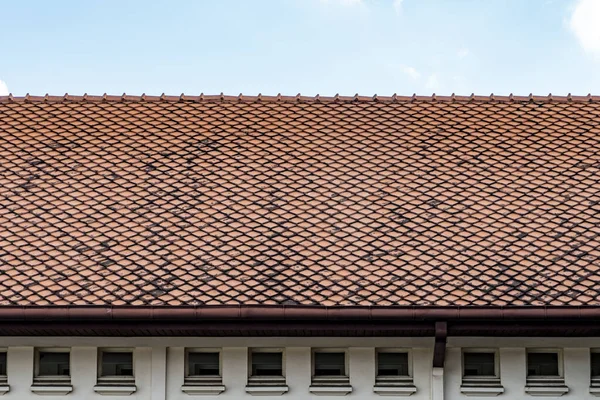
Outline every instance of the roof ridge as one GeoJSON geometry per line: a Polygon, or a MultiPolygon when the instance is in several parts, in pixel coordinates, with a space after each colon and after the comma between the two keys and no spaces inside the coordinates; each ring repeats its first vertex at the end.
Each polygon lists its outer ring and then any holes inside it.
{"type": "Polygon", "coordinates": [[[159,96],[149,96],[144,93],[140,95],[109,95],[105,93],[101,95],[70,95],[66,92],[63,96],[48,95],[38,96],[27,94],[23,96],[14,96],[10,94],[6,96],[0,96],[0,103],[48,103],[81,102],[95,103],[110,102],[224,102],[232,103],[239,102],[249,103],[264,102],[287,103],[371,103],[375,102],[390,103],[433,102],[459,102],[463,103],[476,102],[512,103],[541,102],[545,103],[556,102],[566,103],[575,102],[582,102],[587,103],[600,102],[600,95],[574,96],[570,94],[563,96],[555,96],[550,93],[546,96],[530,94],[526,96],[513,95],[503,96],[494,95],[484,96],[472,94],[468,96],[460,96],[453,93],[449,96],[439,96],[434,93],[430,96],[425,96],[414,94],[410,96],[400,96],[395,93],[390,96],[364,96],[357,94],[353,96],[321,96],[317,94],[313,96],[304,96],[299,93],[295,96],[275,95],[245,95],[241,93],[237,96],[221,94],[215,95],[187,95],[183,93],[178,96],[167,95],[163,94],[159,96]]]}

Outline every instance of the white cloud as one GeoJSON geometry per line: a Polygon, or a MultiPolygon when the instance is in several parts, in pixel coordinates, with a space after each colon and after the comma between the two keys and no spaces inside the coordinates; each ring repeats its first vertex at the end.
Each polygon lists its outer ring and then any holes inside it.
{"type": "Polygon", "coordinates": [[[396,13],[396,14],[400,14],[402,10],[402,6],[403,0],[393,0],[393,7],[396,13]]]}
{"type": "Polygon", "coordinates": [[[420,78],[421,75],[419,71],[413,67],[407,66],[401,66],[401,68],[402,72],[409,76],[412,80],[416,80],[420,78]]]}
{"type": "Polygon", "coordinates": [[[470,52],[468,48],[462,48],[458,50],[457,55],[460,59],[464,58],[468,56],[470,52]]]}
{"type": "Polygon", "coordinates": [[[425,86],[427,89],[434,90],[438,88],[439,86],[439,81],[438,76],[436,73],[432,73],[428,78],[426,82],[425,86]]]}
{"type": "Polygon", "coordinates": [[[0,80],[0,96],[7,96],[9,93],[8,87],[4,81],[0,80]]]}
{"type": "Polygon", "coordinates": [[[358,5],[364,2],[362,1],[364,0],[319,0],[323,3],[334,3],[339,4],[345,6],[349,6],[358,5]]]}
{"type": "Polygon", "coordinates": [[[588,53],[600,59],[600,0],[578,0],[575,6],[569,22],[569,26],[574,33],[583,49],[588,53]]]}

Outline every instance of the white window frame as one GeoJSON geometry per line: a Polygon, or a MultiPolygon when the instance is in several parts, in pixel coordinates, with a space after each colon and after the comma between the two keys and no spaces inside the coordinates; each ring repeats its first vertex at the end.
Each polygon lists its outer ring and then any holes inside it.
{"type": "Polygon", "coordinates": [[[191,348],[185,348],[184,364],[184,369],[185,373],[184,378],[184,385],[189,386],[213,385],[216,383],[222,383],[222,348],[201,348],[193,347],[191,348]],[[190,375],[189,366],[189,353],[218,353],[219,361],[219,375],[190,375]]]}
{"type": "Polygon", "coordinates": [[[461,393],[467,396],[497,396],[504,393],[504,388],[501,384],[500,353],[498,348],[476,348],[466,347],[461,349],[461,385],[460,387],[461,393]],[[465,375],[465,354],[475,354],[491,353],[494,357],[494,375],[465,375]]]}
{"type": "Polygon", "coordinates": [[[347,348],[311,348],[311,381],[313,385],[317,384],[322,385],[329,383],[349,382],[349,352],[347,348]],[[315,375],[316,363],[316,353],[344,353],[344,375],[318,376],[315,375]]]}
{"type": "Polygon", "coordinates": [[[268,376],[252,376],[252,353],[281,353],[282,357],[282,375],[280,376],[276,375],[271,377],[281,377],[286,378],[286,357],[285,348],[270,348],[261,347],[257,348],[248,348],[248,378],[250,379],[255,378],[259,379],[264,378],[268,378],[268,376]]]}
{"type": "Polygon", "coordinates": [[[135,361],[136,357],[134,348],[123,348],[119,347],[117,348],[104,347],[98,348],[97,359],[97,384],[100,385],[108,383],[126,386],[132,386],[135,382],[135,377],[136,373],[135,368],[135,361]],[[129,376],[122,375],[104,376],[102,374],[102,369],[103,353],[131,353],[132,357],[132,371],[133,375],[129,376]]]}
{"type": "Polygon", "coordinates": [[[62,347],[36,347],[34,350],[34,376],[33,380],[35,385],[46,385],[44,384],[62,385],[66,386],[71,384],[71,377],[70,373],[71,367],[71,349],[62,347]],[[40,353],[69,353],[69,376],[54,375],[39,376],[40,364],[40,353]]]}
{"type": "Polygon", "coordinates": [[[413,361],[412,350],[405,348],[375,348],[375,363],[374,367],[375,381],[373,392],[384,396],[409,396],[413,394],[417,391],[413,381],[413,361]],[[379,371],[379,353],[402,353],[407,354],[408,371],[408,375],[387,376],[389,375],[380,376],[378,373],[379,371]]]}
{"type": "Polygon", "coordinates": [[[461,357],[461,374],[463,381],[466,379],[475,381],[476,380],[486,381],[495,380],[499,380],[501,375],[500,370],[500,361],[499,350],[496,348],[462,348],[461,357]],[[470,353],[492,353],[494,356],[494,375],[465,375],[465,355],[470,353]]]}
{"type": "Polygon", "coordinates": [[[412,381],[413,375],[412,357],[412,352],[410,349],[402,348],[375,348],[375,371],[376,379],[405,379],[410,378],[412,381]],[[378,372],[379,370],[379,353],[407,353],[408,375],[390,376],[379,376],[378,372]]]}
{"type": "Polygon", "coordinates": [[[555,348],[526,348],[526,379],[528,383],[539,381],[558,380],[564,381],[564,365],[563,350],[555,348]],[[559,375],[541,376],[529,376],[528,372],[529,366],[528,356],[533,353],[553,353],[557,354],[558,372],[559,375]]]}
{"type": "Polygon", "coordinates": [[[352,387],[350,386],[349,353],[348,348],[342,348],[330,347],[324,348],[320,347],[318,348],[311,348],[311,385],[309,388],[309,392],[316,395],[346,395],[352,392],[352,387]],[[344,375],[315,376],[316,362],[316,353],[344,353],[344,375]]]}
{"type": "Polygon", "coordinates": [[[278,348],[261,347],[257,348],[248,348],[247,358],[248,380],[246,388],[246,393],[253,395],[282,395],[288,391],[288,387],[286,383],[286,357],[285,348],[278,348]],[[282,375],[266,375],[256,376],[252,375],[252,358],[254,353],[276,353],[281,354],[282,366],[282,375]]]}
{"type": "Polygon", "coordinates": [[[564,372],[564,365],[563,350],[555,348],[526,348],[526,382],[525,393],[536,396],[561,396],[569,392],[569,388],[565,385],[564,372]],[[529,376],[528,372],[529,368],[529,354],[535,354],[538,353],[552,353],[557,354],[557,363],[558,375],[544,376],[529,376]]]}

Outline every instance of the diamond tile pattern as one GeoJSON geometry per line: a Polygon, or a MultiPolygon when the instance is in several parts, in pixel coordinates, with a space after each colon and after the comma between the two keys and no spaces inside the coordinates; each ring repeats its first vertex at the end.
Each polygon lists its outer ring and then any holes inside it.
{"type": "Polygon", "coordinates": [[[291,304],[316,305],[600,305],[600,102],[398,101],[292,102],[278,101],[139,101],[3,102],[0,106],[0,305],[146,305],[291,304]]]}

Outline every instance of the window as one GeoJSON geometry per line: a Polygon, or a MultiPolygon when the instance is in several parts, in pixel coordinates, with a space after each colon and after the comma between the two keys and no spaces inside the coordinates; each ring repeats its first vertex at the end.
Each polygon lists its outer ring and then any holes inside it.
{"type": "Polygon", "coordinates": [[[221,350],[217,348],[194,348],[185,350],[185,375],[184,384],[182,387],[182,391],[188,394],[195,395],[217,395],[223,392],[225,389],[222,382],[221,369],[221,350]]]}
{"type": "Polygon", "coordinates": [[[188,376],[220,376],[220,354],[217,352],[189,352],[187,356],[188,364],[187,362],[188,376]]]}
{"type": "Polygon", "coordinates": [[[65,395],[72,391],[70,372],[70,350],[62,348],[43,348],[34,350],[34,375],[33,384],[31,388],[32,392],[39,394],[44,394],[65,395]]]}
{"type": "Polygon", "coordinates": [[[408,356],[408,352],[390,352],[380,351],[377,355],[377,377],[402,376],[409,376],[408,356]]]}
{"type": "Polygon", "coordinates": [[[495,361],[495,353],[491,352],[463,352],[463,376],[468,377],[497,377],[495,361]]]}
{"type": "Polygon", "coordinates": [[[136,391],[134,372],[135,374],[133,353],[132,349],[117,348],[115,349],[99,349],[98,354],[98,380],[97,384],[94,388],[94,392],[105,395],[130,395],[136,391]]]}
{"type": "Polygon", "coordinates": [[[102,353],[102,360],[101,377],[109,377],[120,376],[133,377],[133,356],[131,352],[116,352],[106,351],[102,353]]]}
{"type": "Polygon", "coordinates": [[[5,385],[7,382],[7,352],[5,351],[0,351],[0,384],[5,385]]]}
{"type": "Polygon", "coordinates": [[[312,352],[312,383],[309,391],[314,394],[321,395],[329,394],[342,395],[350,393],[352,389],[349,383],[347,360],[347,351],[343,349],[314,349],[312,352]],[[322,388],[327,387],[327,389],[322,388]]]}
{"type": "Polygon", "coordinates": [[[6,376],[7,374],[7,353],[5,352],[0,352],[0,376],[6,376]]]}
{"type": "Polygon", "coordinates": [[[461,388],[461,393],[468,395],[477,396],[497,395],[505,391],[501,384],[499,368],[499,355],[496,349],[487,349],[465,348],[462,352],[462,370],[463,374],[461,388]]]}
{"type": "Polygon", "coordinates": [[[314,357],[314,376],[342,376],[346,375],[345,368],[345,352],[315,352],[314,357]]]}
{"type": "Polygon", "coordinates": [[[600,380],[600,352],[597,351],[593,349],[590,355],[591,357],[591,377],[594,378],[599,378],[600,380]]]}
{"type": "Polygon", "coordinates": [[[246,392],[253,395],[283,395],[288,389],[286,383],[284,367],[284,354],[283,349],[265,348],[255,348],[249,350],[249,375],[248,384],[246,387],[246,392]]]}
{"type": "Polygon", "coordinates": [[[282,353],[280,352],[259,352],[253,351],[251,354],[251,376],[283,376],[282,353]]]}
{"type": "Polygon", "coordinates": [[[600,349],[592,349],[590,353],[590,368],[591,376],[590,389],[590,393],[600,397],[600,349]]]}
{"type": "Polygon", "coordinates": [[[53,376],[70,377],[70,354],[67,352],[53,352],[39,351],[38,377],[49,376],[53,376]]]}
{"type": "Polygon", "coordinates": [[[222,380],[221,375],[221,355],[219,349],[188,349],[186,352],[186,383],[201,384],[221,384],[222,380]]]}
{"type": "Polygon", "coordinates": [[[48,382],[55,381],[70,382],[70,351],[63,349],[36,349],[36,357],[35,380],[39,382],[48,382]]]}
{"type": "Polygon", "coordinates": [[[560,376],[559,369],[559,360],[558,353],[554,352],[548,353],[534,353],[530,352],[527,356],[527,373],[528,377],[556,377],[560,376]]]}
{"type": "Polygon", "coordinates": [[[134,383],[134,376],[133,353],[131,349],[102,349],[99,351],[98,362],[98,383],[118,385],[130,385],[134,383]]]}
{"type": "Polygon", "coordinates": [[[560,396],[568,392],[568,387],[565,386],[563,371],[562,351],[554,349],[527,349],[527,385],[525,389],[526,393],[536,395],[560,396]]]}
{"type": "Polygon", "coordinates": [[[390,396],[397,395],[406,396],[416,392],[412,377],[410,353],[406,350],[398,349],[377,349],[376,354],[376,377],[374,391],[377,394],[390,396]]]}

